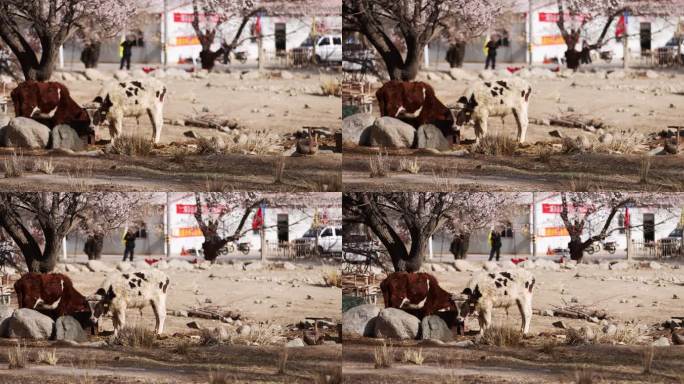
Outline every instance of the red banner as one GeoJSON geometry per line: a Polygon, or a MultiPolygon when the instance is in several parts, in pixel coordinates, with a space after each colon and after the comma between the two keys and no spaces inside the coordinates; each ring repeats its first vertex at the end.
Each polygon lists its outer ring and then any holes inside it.
{"type": "MultiPolygon", "coordinates": [[[[192,23],[194,17],[194,13],[181,13],[177,12],[173,14],[173,21],[177,23],[192,23]]],[[[209,21],[214,23],[218,21],[218,16],[213,14],[207,15],[199,15],[200,22],[204,22],[209,21]]]]}
{"type": "MultiPolygon", "coordinates": [[[[196,211],[196,205],[192,204],[176,204],[176,214],[194,214],[196,211]]],[[[211,213],[221,213],[225,211],[225,207],[218,206],[209,208],[204,206],[202,211],[208,211],[211,213]]]]}
{"type": "MultiPolygon", "coordinates": [[[[558,22],[560,13],[539,12],[539,22],[550,22],[554,23],[558,22]]],[[[567,20],[582,22],[590,18],[588,15],[570,15],[567,11],[564,15],[564,19],[567,20]]]]}
{"type": "MultiPolygon", "coordinates": [[[[560,214],[563,208],[561,204],[548,204],[544,203],[542,206],[542,212],[550,214],[560,214]]],[[[568,206],[568,212],[576,212],[585,213],[589,211],[589,207],[581,206],[576,209],[572,206],[568,206]]]]}

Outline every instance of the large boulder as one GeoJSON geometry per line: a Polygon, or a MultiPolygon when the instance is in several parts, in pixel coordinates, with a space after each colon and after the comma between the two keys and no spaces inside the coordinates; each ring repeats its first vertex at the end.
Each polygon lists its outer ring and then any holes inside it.
{"type": "Polygon", "coordinates": [[[474,74],[461,68],[451,68],[449,72],[449,74],[453,80],[462,81],[469,81],[476,80],[478,76],[474,74]]]}
{"type": "Polygon", "coordinates": [[[450,329],[444,320],[438,316],[432,315],[423,318],[421,322],[421,339],[425,340],[430,339],[441,340],[439,341],[448,342],[453,340],[453,335],[450,329]]]}
{"type": "Polygon", "coordinates": [[[374,331],[375,337],[382,338],[390,338],[406,340],[409,339],[415,339],[418,337],[420,326],[420,320],[416,317],[400,309],[392,308],[386,308],[380,311],[375,321],[375,327],[374,331]]]}
{"type": "Polygon", "coordinates": [[[92,272],[108,272],[113,271],[113,268],[105,263],[99,260],[89,260],[87,263],[87,268],[92,272]]]}
{"type": "Polygon", "coordinates": [[[450,145],[448,141],[444,136],[440,129],[430,124],[426,124],[419,127],[415,134],[416,136],[416,148],[421,148],[442,150],[446,150],[450,149],[450,145]]]}
{"type": "Polygon", "coordinates": [[[357,336],[365,336],[370,337],[374,336],[375,320],[381,310],[378,306],[371,304],[357,306],[352,308],[343,313],[342,324],[342,328],[343,334],[357,336]]]}
{"type": "Polygon", "coordinates": [[[0,114],[0,128],[4,127],[9,124],[9,123],[11,119],[10,115],[0,114]]]}
{"type": "Polygon", "coordinates": [[[87,336],[80,324],[74,317],[70,316],[61,316],[56,320],[55,325],[55,340],[67,340],[79,342],[87,341],[87,336]]]}
{"type": "Polygon", "coordinates": [[[458,259],[454,261],[453,265],[456,270],[460,272],[471,272],[479,270],[480,268],[474,265],[470,262],[466,260],[460,259],[458,259]]]}
{"type": "Polygon", "coordinates": [[[48,143],[50,135],[50,129],[46,126],[32,119],[21,117],[17,117],[10,120],[9,124],[5,127],[0,129],[0,146],[7,147],[21,147],[26,148],[41,149],[46,147],[48,143]]]}
{"type": "Polygon", "coordinates": [[[48,148],[53,149],[66,149],[74,151],[79,151],[83,150],[85,146],[83,141],[78,135],[76,131],[69,125],[62,124],[53,128],[50,133],[48,148]]]}
{"type": "Polygon", "coordinates": [[[84,74],[87,79],[91,81],[105,80],[107,77],[102,73],[96,69],[92,68],[89,68],[85,70],[84,74]]]}
{"type": "Polygon", "coordinates": [[[7,337],[9,322],[14,310],[13,308],[2,305],[0,308],[0,337],[7,337]]]}
{"type": "Polygon", "coordinates": [[[342,123],[343,141],[354,145],[361,145],[365,146],[370,144],[370,127],[374,125],[375,117],[369,113],[358,113],[344,118],[342,123]]]}
{"type": "Polygon", "coordinates": [[[415,128],[412,126],[398,119],[386,116],[376,119],[373,125],[370,129],[370,139],[369,144],[372,146],[376,146],[392,148],[412,148],[415,138],[415,128]]]}
{"type": "Polygon", "coordinates": [[[51,318],[32,309],[25,308],[21,308],[14,311],[12,317],[10,317],[7,332],[7,336],[13,338],[46,339],[50,339],[53,333],[54,322],[51,318]]]}

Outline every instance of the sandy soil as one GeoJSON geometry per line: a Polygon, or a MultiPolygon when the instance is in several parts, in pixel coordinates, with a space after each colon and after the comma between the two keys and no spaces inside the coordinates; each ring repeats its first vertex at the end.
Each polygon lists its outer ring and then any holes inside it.
{"type": "MultiPolygon", "coordinates": [[[[578,189],[681,190],[682,159],[681,148],[678,156],[651,156],[651,166],[647,184],[640,182],[641,159],[648,147],[643,147],[633,154],[586,153],[571,155],[557,152],[547,158],[540,158],[540,148],[561,143],[561,139],[550,136],[549,132],[559,130],[562,135],[573,138],[583,135],[594,141],[598,135],[575,128],[541,125],[542,120],[561,115],[581,115],[584,120],[599,119],[616,131],[629,130],[646,135],[659,132],[671,125],[681,125],[684,89],[680,86],[684,80],[684,74],[662,71],[656,79],[641,77],[607,81],[602,74],[578,73],[568,78],[530,78],[532,92],[529,114],[532,120],[540,123],[531,123],[527,132],[526,145],[518,148],[514,156],[490,156],[471,154],[461,157],[448,152],[438,155],[415,150],[389,151],[390,173],[386,178],[369,179],[369,153],[375,155],[378,151],[356,148],[346,148],[343,163],[343,177],[346,190],[383,190],[388,189],[415,190],[434,184],[435,175],[449,180],[454,188],[468,190],[554,190],[581,185],[578,189]],[[418,157],[421,168],[418,175],[397,172],[399,157],[418,157]]],[[[435,89],[438,98],[447,105],[453,105],[468,86],[468,82],[449,80],[427,80],[435,89]]],[[[490,118],[488,131],[515,137],[517,130],[513,116],[508,116],[502,124],[501,118],[490,118]]],[[[471,125],[462,132],[465,144],[454,149],[470,149],[475,136],[471,125]]],[[[377,105],[372,110],[379,116],[377,105]]]]}
{"type": "MultiPolygon", "coordinates": [[[[307,126],[324,127],[333,132],[341,127],[340,98],[320,95],[320,80],[336,76],[335,71],[325,70],[321,73],[310,71],[293,72],[294,78],[290,80],[275,77],[256,80],[239,80],[228,74],[210,74],[206,79],[163,79],[169,91],[164,110],[165,123],[162,133],[162,140],[151,157],[132,157],[113,155],[73,155],[52,151],[21,151],[28,168],[39,161],[51,158],[56,168],[52,176],[29,170],[22,178],[8,179],[0,178],[0,185],[3,189],[32,190],[49,189],[73,189],[72,184],[85,188],[103,190],[183,190],[232,189],[291,190],[341,190],[339,170],[342,155],[333,152],[333,147],[324,145],[322,153],[314,157],[285,158],[285,171],[281,182],[274,184],[274,171],[281,155],[247,155],[243,154],[195,155],[190,151],[180,151],[195,141],[183,135],[190,130],[199,136],[229,139],[229,135],[215,129],[192,127],[168,123],[200,114],[213,114],[238,121],[240,132],[248,134],[258,131],[285,136],[296,132],[307,126]]],[[[101,81],[63,81],[69,88],[72,96],[80,105],[90,102],[101,88],[101,81]]],[[[138,133],[151,137],[152,129],[148,118],[142,117],[138,124],[134,118],[126,118],[123,134],[138,133]]],[[[109,140],[109,129],[104,125],[97,131],[98,139],[105,143],[109,140]]],[[[10,155],[12,151],[2,151],[0,155],[0,163],[10,155]]]]}
{"type": "MultiPolygon", "coordinates": [[[[192,321],[207,329],[222,327],[231,332],[237,329],[236,323],[228,324],[215,320],[179,316],[175,311],[186,310],[192,307],[220,306],[223,310],[239,314],[241,324],[274,329],[273,335],[281,338],[274,343],[281,345],[289,339],[303,336],[295,326],[309,317],[329,318],[336,323],[340,321],[341,289],[323,286],[322,274],[339,267],[318,263],[297,263],[296,270],[286,270],[273,265],[261,270],[244,271],[240,262],[233,265],[214,265],[205,270],[197,269],[189,271],[165,270],[171,281],[167,305],[169,314],[166,319],[164,336],[158,339],[154,348],[136,348],[117,346],[74,346],[56,342],[27,342],[30,357],[40,349],[56,349],[60,360],[56,366],[33,364],[23,370],[7,370],[7,354],[0,353],[0,383],[30,383],[40,377],[43,382],[167,383],[184,382],[200,383],[207,382],[211,371],[226,377],[228,382],[313,382],[319,379],[320,373],[333,374],[339,366],[341,345],[336,343],[337,329],[325,329],[325,345],[289,349],[289,362],[285,374],[277,374],[277,362],[284,348],[278,345],[253,346],[233,345],[204,346],[200,344],[198,330],[190,329],[186,324],[192,321]],[[188,351],[178,350],[180,344],[186,344],[188,351]],[[44,376],[56,381],[44,381],[44,376]]],[[[104,278],[105,273],[83,272],[68,272],[76,288],[85,295],[94,292],[104,278]]],[[[150,307],[141,311],[128,310],[126,324],[154,328],[154,316],[150,307]]],[[[103,322],[101,336],[91,336],[91,341],[107,340],[112,330],[111,319],[103,322]]],[[[0,349],[14,345],[16,341],[1,339],[0,349]]]]}
{"type": "MultiPolygon", "coordinates": [[[[600,269],[597,265],[581,266],[573,270],[552,271],[532,269],[536,281],[533,305],[534,310],[529,337],[525,338],[521,347],[500,347],[477,344],[469,348],[422,345],[415,341],[394,342],[397,356],[406,348],[421,348],[426,359],[422,366],[398,363],[388,369],[374,369],[372,353],[382,341],[371,339],[353,339],[344,341],[344,373],[350,382],[395,382],[530,383],[576,382],[579,371],[585,370],[600,382],[651,382],[680,383],[682,379],[684,348],[680,346],[656,347],[651,374],[642,374],[642,355],[651,341],[670,332],[660,325],[672,316],[682,316],[682,287],[684,283],[684,271],[679,263],[656,270],[645,268],[616,271],[600,269]],[[551,324],[560,320],[568,327],[590,326],[598,334],[602,334],[601,325],[584,320],[553,316],[542,316],[540,312],[570,304],[574,297],[580,305],[607,311],[611,324],[634,330],[641,328],[638,338],[627,345],[611,344],[567,345],[563,338],[564,331],[551,324]]],[[[472,273],[458,272],[434,272],[442,287],[451,292],[460,292],[466,285],[472,273]]],[[[493,321],[495,325],[519,328],[521,321],[517,308],[511,308],[508,315],[502,308],[494,311],[493,321]]],[[[467,335],[456,340],[475,340],[479,327],[476,319],[471,317],[466,323],[467,335]]],[[[382,297],[377,304],[382,305],[382,297]]]]}

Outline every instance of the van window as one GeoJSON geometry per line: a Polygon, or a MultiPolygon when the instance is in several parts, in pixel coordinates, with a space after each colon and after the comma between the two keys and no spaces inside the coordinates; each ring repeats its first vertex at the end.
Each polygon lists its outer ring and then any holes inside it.
{"type": "Polygon", "coordinates": [[[324,37],[326,38],[321,39],[319,45],[320,46],[325,46],[330,45],[330,41],[328,37],[324,37]]]}
{"type": "Polygon", "coordinates": [[[336,236],[342,236],[342,229],[340,228],[335,227],[337,228],[335,228],[336,236]]]}
{"type": "Polygon", "coordinates": [[[342,44],[342,40],[341,37],[333,37],[333,44],[336,45],[340,45],[342,44]]]}
{"type": "Polygon", "coordinates": [[[332,229],[333,228],[327,228],[322,232],[321,237],[329,237],[333,236],[332,229]]]}

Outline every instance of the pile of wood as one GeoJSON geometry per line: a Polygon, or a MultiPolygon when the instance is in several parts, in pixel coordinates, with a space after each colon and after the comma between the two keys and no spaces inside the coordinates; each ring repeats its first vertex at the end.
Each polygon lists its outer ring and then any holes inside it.
{"type": "Polygon", "coordinates": [[[364,274],[342,274],[342,293],[345,295],[364,298],[364,302],[374,304],[377,302],[377,298],[380,294],[379,284],[382,279],[372,273],[368,273],[364,274]]]}
{"type": "Polygon", "coordinates": [[[228,118],[219,115],[206,113],[201,115],[185,116],[184,121],[186,126],[191,126],[203,128],[218,129],[224,128],[233,129],[237,128],[239,124],[237,120],[228,118]]]}
{"type": "Polygon", "coordinates": [[[218,306],[206,306],[204,307],[196,307],[188,308],[188,317],[207,319],[218,320],[229,323],[241,319],[241,314],[234,312],[230,310],[226,310],[218,306]]]}
{"type": "MultiPolygon", "coordinates": [[[[548,121],[549,124],[553,126],[558,126],[572,128],[587,129],[588,127],[592,127],[596,129],[603,128],[607,128],[606,123],[597,118],[587,118],[586,116],[579,114],[565,114],[552,117],[548,121]]],[[[543,124],[542,120],[531,118],[530,122],[534,124],[543,124]]]]}
{"type": "Polygon", "coordinates": [[[578,319],[583,319],[588,321],[593,318],[601,320],[610,318],[609,317],[606,311],[602,309],[597,309],[591,308],[581,305],[568,305],[570,306],[558,307],[554,308],[553,311],[555,316],[571,318],[578,319]]]}

